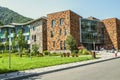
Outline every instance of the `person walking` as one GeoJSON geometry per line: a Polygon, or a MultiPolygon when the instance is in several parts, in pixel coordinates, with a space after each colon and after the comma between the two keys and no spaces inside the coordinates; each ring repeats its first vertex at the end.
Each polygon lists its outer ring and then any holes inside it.
{"type": "Polygon", "coordinates": [[[115,57],[117,57],[117,55],[118,51],[116,49],[114,55],[115,53],[115,57]]]}

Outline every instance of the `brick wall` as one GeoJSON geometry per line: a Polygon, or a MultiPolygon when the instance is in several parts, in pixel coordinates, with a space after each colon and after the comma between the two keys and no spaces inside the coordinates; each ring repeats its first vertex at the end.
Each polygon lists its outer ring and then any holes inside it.
{"type": "Polygon", "coordinates": [[[65,11],[49,14],[47,16],[47,46],[48,50],[61,50],[61,48],[63,51],[64,47],[64,41],[66,40],[67,36],[66,34],[65,36],[65,30],[67,30],[69,35],[70,33],[75,39],[77,43],[77,45],[79,45],[80,39],[79,20],[80,16],[73,12],[69,10],[66,11],[65,11]],[[55,19],[55,23],[54,28],[51,23],[53,19],[54,21],[55,19]],[[60,26],[60,19],[64,19],[63,22],[62,26],[61,24],[60,26]],[[51,33],[49,32],[53,31],[54,35],[55,36],[51,38],[51,33]],[[62,42],[62,48],[60,47],[60,42],[62,42]],[[60,34],[60,29],[62,32],[61,36],[60,34]]]}
{"type": "Polygon", "coordinates": [[[103,22],[105,26],[105,42],[104,40],[105,44],[104,42],[105,46],[106,46],[110,49],[111,49],[113,45],[115,49],[118,49],[118,43],[117,30],[117,19],[115,18],[111,18],[109,19],[103,20],[103,22]]]}

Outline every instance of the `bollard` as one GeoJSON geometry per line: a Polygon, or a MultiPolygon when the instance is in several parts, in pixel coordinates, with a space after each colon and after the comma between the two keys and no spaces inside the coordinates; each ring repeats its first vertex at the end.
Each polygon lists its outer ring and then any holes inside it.
{"type": "Polygon", "coordinates": [[[94,50],[92,53],[92,58],[96,59],[94,58],[96,58],[96,54],[94,50]]]}

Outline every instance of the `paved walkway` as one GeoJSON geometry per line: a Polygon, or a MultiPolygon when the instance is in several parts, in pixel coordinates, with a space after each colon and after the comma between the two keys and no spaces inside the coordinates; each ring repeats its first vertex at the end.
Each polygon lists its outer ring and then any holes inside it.
{"type": "MultiPolygon", "coordinates": [[[[79,62],[66,64],[54,66],[42,68],[28,70],[16,72],[3,74],[0,74],[0,80],[17,79],[16,78],[20,79],[19,78],[19,77],[28,76],[34,75],[47,73],[52,72],[58,71],[71,68],[76,67],[83,66],[96,63],[109,60],[114,59],[116,58],[114,54],[115,53],[111,53],[104,51],[102,51],[98,53],[101,57],[100,59],[91,60],[87,61],[79,62]]],[[[119,52],[117,58],[120,58],[120,54],[119,52]]]]}

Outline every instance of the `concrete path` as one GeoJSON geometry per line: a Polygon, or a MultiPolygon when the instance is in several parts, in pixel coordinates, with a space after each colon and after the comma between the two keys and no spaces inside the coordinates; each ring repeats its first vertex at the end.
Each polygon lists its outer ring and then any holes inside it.
{"type": "MultiPolygon", "coordinates": [[[[66,64],[54,66],[42,68],[28,70],[16,72],[1,74],[0,75],[0,80],[8,80],[12,79],[10,80],[19,79],[20,77],[29,76],[34,76],[35,75],[48,73],[53,72],[59,71],[71,68],[79,66],[83,66],[96,63],[105,61],[109,60],[116,59],[116,56],[115,58],[114,53],[110,53],[105,51],[102,51],[97,54],[99,54],[101,58],[99,59],[92,60],[80,62],[66,64]]],[[[119,58],[120,58],[120,54],[119,52],[117,58],[119,58]]]]}
{"type": "Polygon", "coordinates": [[[40,74],[35,76],[29,77],[30,76],[26,77],[28,76],[21,78],[17,79],[20,80],[120,80],[120,66],[119,68],[120,64],[120,58],[116,58],[118,59],[115,59],[107,61],[94,64],[85,66],[72,68],[64,70],[58,71],[59,72],[54,72],[47,74],[40,74]]]}

